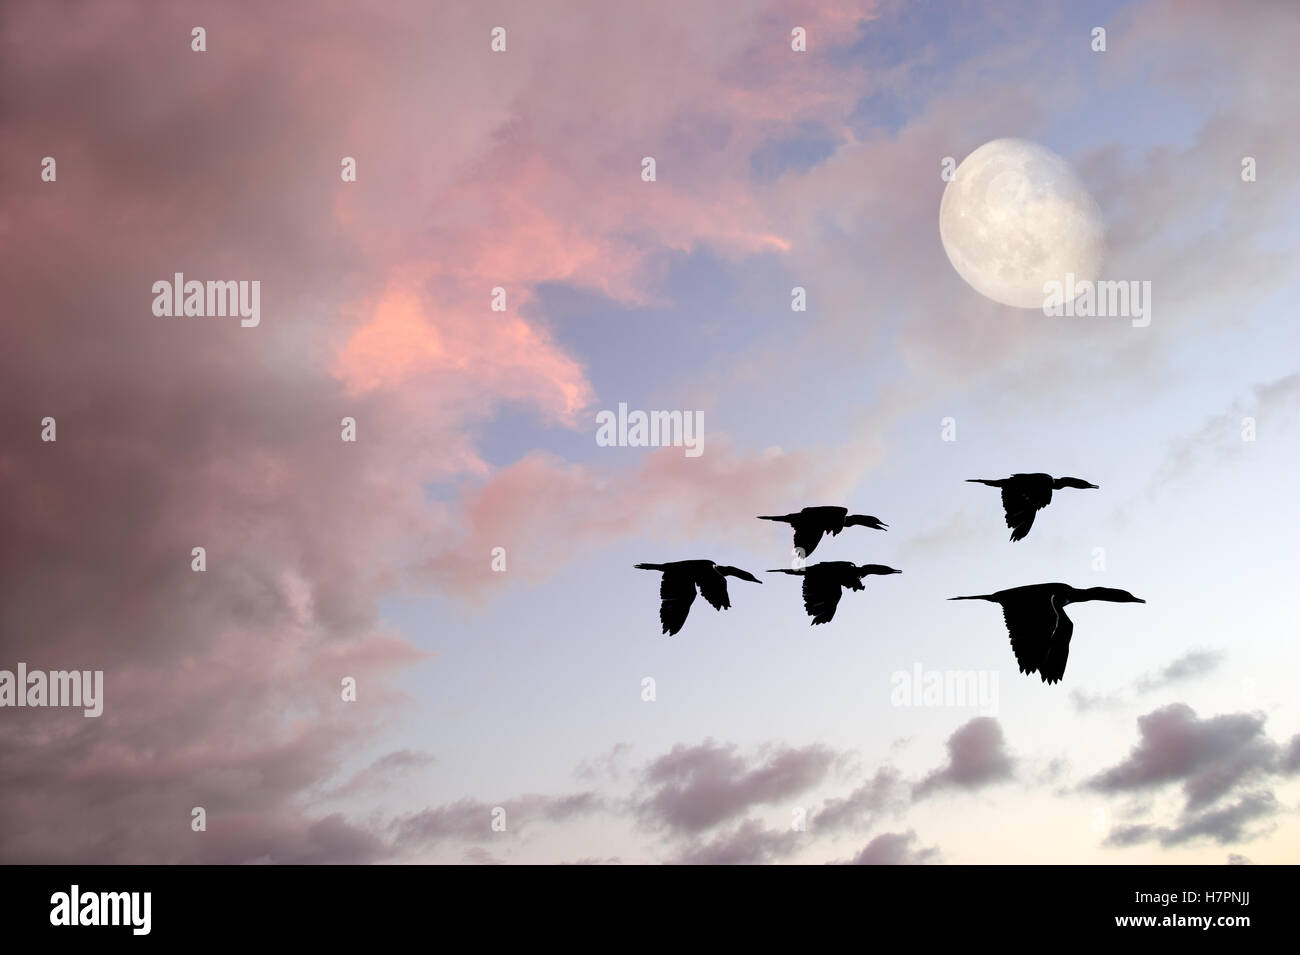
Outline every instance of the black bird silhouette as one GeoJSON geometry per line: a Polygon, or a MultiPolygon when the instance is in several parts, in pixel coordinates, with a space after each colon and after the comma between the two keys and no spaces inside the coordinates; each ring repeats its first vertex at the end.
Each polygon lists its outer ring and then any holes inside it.
{"type": "Polygon", "coordinates": [[[888,526],[873,516],[849,515],[847,508],[834,506],[804,507],[800,512],[777,516],[759,516],[758,519],[790,523],[794,530],[794,547],[801,550],[804,556],[811,555],[824,533],[839,534],[845,527],[859,525],[884,531],[888,526]]]}
{"type": "Polygon", "coordinates": [[[992,594],[949,598],[953,600],[985,600],[999,603],[1002,608],[1012,647],[1021,672],[1027,674],[1038,672],[1045,683],[1054,684],[1061,681],[1066,666],[1073,624],[1063,609],[1070,603],[1096,600],[1146,603],[1125,590],[1102,587],[1078,589],[1062,583],[1045,583],[1002,590],[992,594]]]}
{"type": "Polygon", "coordinates": [[[1072,477],[1055,478],[1045,473],[1019,473],[1007,478],[994,480],[982,479],[967,479],[969,483],[980,483],[988,486],[1000,488],[1007,526],[1012,529],[1011,541],[1019,541],[1028,534],[1033,524],[1037,512],[1051,503],[1052,491],[1064,488],[1097,489],[1097,485],[1072,477]]]}
{"type": "Polygon", "coordinates": [[[829,622],[834,616],[844,588],[857,591],[865,590],[862,578],[869,575],[901,574],[901,570],[882,565],[867,564],[859,566],[847,561],[820,562],[802,569],[775,569],[766,572],[804,576],[802,591],[805,609],[815,625],[829,622]]]}
{"type": "Polygon", "coordinates": [[[661,602],[660,617],[664,634],[675,635],[683,626],[696,595],[696,589],[717,611],[730,608],[726,577],[730,576],[762,584],[761,580],[739,568],[717,564],[710,560],[688,560],[660,564],[640,563],[633,565],[638,569],[654,570],[663,572],[660,591],[661,602]]]}

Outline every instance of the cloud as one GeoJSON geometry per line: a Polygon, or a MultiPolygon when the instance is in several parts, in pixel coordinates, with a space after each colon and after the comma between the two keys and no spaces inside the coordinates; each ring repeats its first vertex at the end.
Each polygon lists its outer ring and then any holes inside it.
{"type": "Polygon", "coordinates": [[[599,779],[619,780],[624,772],[624,764],[629,753],[633,748],[631,744],[623,743],[616,743],[605,753],[595,758],[582,761],[575,769],[574,773],[577,778],[588,781],[599,779]]]}
{"type": "Polygon", "coordinates": [[[1075,711],[1081,713],[1115,710],[1122,706],[1124,702],[1124,697],[1122,693],[1090,693],[1086,691],[1075,689],[1070,692],[1069,696],[1071,704],[1075,711]]]}
{"type": "Polygon", "coordinates": [[[885,833],[874,838],[847,864],[860,865],[918,865],[939,861],[939,850],[935,847],[914,848],[917,838],[913,830],[905,833],[885,833]]]}
{"type": "Polygon", "coordinates": [[[1111,847],[1123,848],[1154,841],[1164,848],[1176,847],[1201,839],[1224,845],[1248,841],[1259,837],[1264,831],[1254,831],[1248,828],[1251,823],[1274,815],[1277,811],[1277,800],[1271,792],[1249,793],[1232,804],[1198,813],[1185,813],[1175,826],[1157,826],[1146,824],[1118,827],[1109,833],[1104,844],[1111,847]]]}
{"type": "Polygon", "coordinates": [[[1113,828],[1108,834],[1105,840],[1105,845],[1116,848],[1124,848],[1150,841],[1156,837],[1156,829],[1148,824],[1133,824],[1113,828]]]}
{"type": "Polygon", "coordinates": [[[602,858],[592,857],[584,857],[579,859],[561,863],[571,865],[613,865],[622,864],[621,858],[616,856],[602,858]]]}
{"type": "Polygon", "coordinates": [[[813,818],[811,824],[819,832],[829,832],[859,827],[868,823],[879,813],[900,808],[906,804],[907,788],[896,768],[880,767],[873,776],[847,796],[828,798],[813,818]]]}
{"type": "MultiPolygon", "coordinates": [[[[106,711],[98,721],[33,710],[0,723],[0,862],[130,863],[373,860],[387,840],[322,809],[322,799],[389,792],[385,777],[413,767],[379,760],[332,791],[327,783],[392,725],[408,702],[397,678],[430,655],[378,621],[381,600],[415,590],[482,591],[460,544],[517,545],[524,577],[549,573],[574,551],[551,523],[509,493],[536,493],[578,524],[577,540],[590,545],[664,517],[710,515],[722,488],[741,475],[754,498],[776,487],[826,492],[853,480],[811,454],[747,452],[714,435],[701,465],[651,454],[625,479],[544,456],[494,469],[480,455],[481,430],[505,409],[521,408],[550,424],[578,429],[596,396],[583,362],[535,310],[537,284],[560,281],[632,307],[660,299],[664,252],[709,248],[728,261],[785,249],[778,222],[752,200],[750,181],[733,173],[794,109],[826,123],[855,95],[829,63],[772,54],[771,29],[788,11],[682,2],[650,9],[584,10],[579,21],[523,2],[510,9],[511,53],[490,58],[481,17],[468,8],[396,1],[382,17],[358,22],[346,4],[325,0],[307,15],[287,10],[249,27],[247,3],[208,10],[208,53],[190,52],[188,13],[129,4],[82,11],[30,4],[6,10],[0,53],[4,89],[32,89],[0,110],[0,162],[13,170],[55,155],[58,182],[30,181],[8,193],[0,230],[10,241],[0,275],[19,333],[0,381],[0,627],[7,656],[36,667],[105,669],[106,711]],[[259,280],[263,314],[256,330],[218,318],[158,319],[150,313],[152,283],[182,270],[190,280],[259,280]],[[652,189],[638,179],[645,142],[660,143],[661,179],[652,189]],[[467,487],[454,504],[429,500],[428,486],[467,487]],[[188,831],[191,806],[208,809],[209,836],[188,831]],[[359,422],[356,446],[338,440],[343,415],[359,422]],[[357,157],[358,182],[340,182],[339,160],[357,157]],[[59,441],[41,443],[37,423],[55,416],[59,441]],[[342,677],[358,679],[358,703],[340,701],[342,677]],[[190,571],[191,547],[207,548],[207,572],[190,571]],[[493,287],[507,289],[507,312],[489,310],[493,287]],[[430,57],[427,37],[449,38],[446,49],[430,57]]],[[[855,39],[861,5],[817,4],[802,11],[828,47],[855,39]]],[[[409,839],[439,839],[482,807],[474,803],[406,818],[409,839]]]]}
{"type": "Polygon", "coordinates": [[[791,830],[774,831],[766,828],[757,820],[747,819],[733,830],[719,834],[707,842],[688,846],[670,861],[677,864],[726,865],[745,865],[769,863],[790,855],[808,838],[806,834],[791,830]]]}
{"type": "MultiPolygon", "coordinates": [[[[648,763],[641,775],[642,793],[636,801],[635,811],[644,824],[679,834],[695,834],[740,815],[754,806],[784,802],[823,782],[837,754],[820,744],[803,747],[771,746],[748,758],[738,754],[735,744],[718,744],[709,739],[695,746],[676,744],[670,752],[648,763]]],[[[747,830],[743,841],[749,842],[752,832],[747,830]]]]}
{"type": "Polygon", "coordinates": [[[354,795],[371,790],[388,788],[397,777],[432,764],[437,760],[430,754],[407,749],[403,749],[380,757],[339,786],[329,791],[328,795],[337,798],[354,795]]]}
{"type": "MultiPolygon", "coordinates": [[[[1133,695],[1141,695],[1208,675],[1218,669],[1224,658],[1224,653],[1216,650],[1191,650],[1172,661],[1158,671],[1141,675],[1132,682],[1133,695]]],[[[1072,690],[1070,696],[1071,704],[1078,713],[1117,710],[1126,703],[1125,692],[1091,693],[1080,690],[1072,690]]]]}
{"type": "Polygon", "coordinates": [[[1181,682],[1201,677],[1213,672],[1222,663],[1224,656],[1222,652],[1210,650],[1193,650],[1176,659],[1154,674],[1143,675],[1136,680],[1134,685],[1137,693],[1148,693],[1181,682]]]}
{"type": "MultiPolygon", "coordinates": [[[[347,749],[361,745],[402,702],[385,684],[385,676],[396,667],[418,661],[422,656],[403,642],[378,637],[333,644],[329,654],[313,653],[319,642],[287,625],[273,642],[256,630],[195,638],[189,655],[150,663],[128,654],[122,663],[105,666],[105,714],[96,721],[54,710],[11,711],[0,729],[0,760],[7,785],[0,790],[0,857],[10,861],[232,863],[255,861],[370,861],[380,849],[377,840],[350,826],[341,816],[305,813],[299,803],[337,772],[347,749]],[[355,675],[363,703],[343,704],[338,691],[340,674],[355,675]],[[205,810],[207,832],[190,834],[191,808],[205,810]]],[[[41,655],[48,660],[69,660],[56,644],[41,655]]]]}
{"type": "Polygon", "coordinates": [[[994,717],[976,717],[957,729],[947,740],[948,760],[947,764],[931,772],[913,788],[913,799],[918,800],[944,788],[975,790],[1012,778],[1015,761],[1007,752],[1001,726],[994,717]]]}
{"type": "Polygon", "coordinates": [[[1140,740],[1125,760],[1085,781],[1084,785],[1092,790],[1110,793],[1142,791],[1181,781],[1186,799],[1187,812],[1208,806],[1240,785],[1272,771],[1278,747],[1264,735],[1264,718],[1246,714],[1227,714],[1200,720],[1188,705],[1177,702],[1137,718],[1140,740]]]}
{"type": "Polygon", "coordinates": [[[1196,431],[1170,442],[1164,461],[1152,479],[1147,494],[1157,494],[1175,480],[1185,480],[1196,471],[1211,464],[1224,464],[1244,454],[1251,446],[1243,440],[1244,418],[1255,418],[1257,428],[1266,432],[1281,433],[1300,416],[1300,371],[1269,382],[1257,384],[1248,399],[1237,400],[1226,412],[1208,417],[1196,431]]]}
{"type": "Polygon", "coordinates": [[[856,478],[857,468],[844,468],[845,458],[841,453],[787,452],[774,448],[753,452],[738,448],[723,434],[709,433],[704,454],[691,460],[678,448],[663,448],[639,457],[630,468],[612,469],[571,463],[541,450],[527,455],[468,492],[458,502],[460,528],[414,571],[420,579],[431,579],[452,593],[469,598],[482,596],[492,588],[509,586],[515,576],[536,582],[558,571],[575,552],[641,533],[662,537],[669,528],[677,541],[683,536],[717,535],[740,544],[761,542],[765,531],[751,519],[774,499],[813,499],[843,496],[856,478]],[[486,565],[464,561],[464,553],[487,553],[497,545],[505,548],[510,560],[511,575],[486,573],[486,565]]]}
{"type": "MultiPolygon", "coordinates": [[[[696,745],[677,744],[641,769],[638,791],[624,804],[641,825],[666,833],[672,847],[666,861],[675,864],[768,864],[790,858],[823,839],[870,829],[884,814],[900,813],[908,807],[913,789],[894,766],[879,766],[846,794],[824,796],[820,808],[808,812],[806,829],[780,826],[773,828],[746,813],[762,806],[781,806],[782,812],[809,807],[792,805],[802,794],[828,783],[831,769],[847,756],[817,745],[799,747],[770,742],[747,756],[735,745],[708,740],[696,745]]],[[[949,751],[958,768],[949,767],[943,784],[970,789],[994,780],[1009,765],[999,759],[1000,735],[990,746],[987,729],[976,723],[954,732],[949,751]]],[[[872,841],[859,856],[863,863],[912,864],[937,861],[938,849],[913,846],[914,834],[888,834],[872,841]]]]}
{"type": "Polygon", "coordinates": [[[1162,845],[1169,846],[1178,845],[1199,838],[1206,838],[1221,844],[1235,843],[1252,838],[1246,831],[1247,824],[1258,819],[1267,817],[1277,812],[1277,800],[1271,792],[1258,792],[1245,795],[1235,803],[1191,816],[1169,831],[1162,830],[1160,837],[1162,845]]]}
{"type": "Polygon", "coordinates": [[[481,865],[501,865],[506,864],[504,860],[494,855],[487,850],[480,847],[476,846],[470,848],[465,851],[464,856],[465,861],[470,864],[481,865]]]}
{"type": "Polygon", "coordinates": [[[1270,778],[1287,773],[1287,753],[1264,734],[1264,717],[1250,714],[1225,714],[1201,720],[1187,704],[1175,703],[1138,717],[1139,741],[1124,760],[1084,782],[1084,788],[1106,793],[1154,792],[1180,782],[1185,803],[1172,825],[1145,822],[1114,828],[1104,842],[1110,847],[1125,847],[1152,841],[1168,849],[1201,839],[1226,845],[1255,839],[1266,830],[1251,825],[1269,818],[1279,811],[1276,796],[1265,784],[1270,778]],[[1223,802],[1235,793],[1235,801],[1223,802]]]}
{"type": "Polygon", "coordinates": [[[293,827],[270,829],[264,821],[235,817],[220,833],[237,844],[221,853],[229,858],[243,858],[253,862],[299,865],[338,864],[363,864],[377,862],[386,855],[386,846],[374,833],[350,823],[341,815],[333,814],[311,823],[300,829],[293,827]]]}
{"type": "Polygon", "coordinates": [[[589,815],[604,808],[604,799],[593,790],[558,796],[528,794],[495,804],[467,798],[453,803],[428,808],[393,820],[387,828],[391,834],[394,851],[409,854],[425,851],[447,841],[468,841],[492,839],[501,832],[517,833],[539,823],[560,823],[589,815]],[[505,826],[504,830],[493,829],[494,824],[505,826]]]}
{"type": "Polygon", "coordinates": [[[1296,734],[1288,741],[1280,759],[1279,768],[1282,773],[1289,775],[1300,772],[1300,734],[1296,734]]]}

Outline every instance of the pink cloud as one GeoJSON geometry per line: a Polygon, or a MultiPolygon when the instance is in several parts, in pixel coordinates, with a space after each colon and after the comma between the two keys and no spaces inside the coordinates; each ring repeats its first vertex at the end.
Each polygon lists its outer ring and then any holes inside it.
{"type": "MultiPolygon", "coordinates": [[[[835,452],[787,452],[774,448],[752,453],[737,448],[722,434],[706,435],[703,455],[687,459],[680,448],[666,447],[638,457],[620,469],[573,464],[545,452],[531,453],[468,492],[459,504],[459,530],[421,567],[456,595],[475,597],[506,584],[501,574],[491,573],[486,555],[496,546],[507,549],[511,571],[533,581],[556,573],[576,545],[598,546],[628,535],[647,534],[675,542],[711,534],[742,544],[759,545],[769,537],[753,516],[775,506],[773,502],[840,498],[855,478],[857,467],[844,465],[852,459],[835,452]],[[485,555],[482,561],[465,561],[465,553],[485,555]]],[[[636,454],[628,449],[611,448],[609,456],[636,454]]]]}
{"type": "MultiPolygon", "coordinates": [[[[29,90],[0,120],[0,158],[14,186],[0,215],[10,363],[0,386],[7,413],[0,425],[0,625],[8,664],[105,669],[106,709],[99,721],[42,709],[0,723],[0,857],[9,861],[370,861],[383,853],[383,840],[321,805],[351,755],[370,744],[405,705],[395,677],[427,657],[409,638],[380,627],[378,601],[404,586],[467,582],[447,539],[504,540],[536,558],[560,559],[555,520],[572,519],[587,542],[670,517],[721,527],[717,491],[746,477],[732,507],[747,510],[777,489],[832,488],[836,481],[801,455],[735,450],[717,435],[701,464],[656,454],[629,469],[576,466],[539,454],[493,473],[477,451],[477,431],[507,402],[575,427],[595,397],[580,360],[559,344],[532,307],[538,282],[569,282],[631,305],[658,301],[661,253],[712,245],[730,257],[789,247],[783,225],[755,203],[736,171],[790,102],[763,69],[789,41],[785,13],[756,19],[747,5],[582,8],[584,23],[528,3],[490,13],[410,2],[359,20],[345,4],[317,3],[310,11],[234,4],[204,8],[208,52],[190,52],[191,12],[130,3],[75,11],[39,4],[7,10],[0,51],[8,88],[29,90]],[[155,319],[150,284],[178,270],[198,280],[240,278],[262,282],[262,325],[251,331],[220,319],[155,319]],[[479,481],[456,506],[426,499],[426,483],[467,477],[479,481]],[[489,15],[511,25],[511,50],[499,59],[488,52],[489,15]],[[640,159],[658,153],[661,181],[640,182],[640,159]],[[39,182],[39,158],[57,158],[58,183],[39,182]],[[190,832],[191,807],[208,809],[209,833],[190,832]],[[357,704],[338,698],[343,675],[359,680],[357,704]],[[38,422],[58,418],[58,443],[41,443],[38,422]],[[339,180],[341,157],[358,159],[358,182],[339,180]],[[554,506],[553,518],[518,503],[530,493],[554,506]],[[507,288],[509,311],[490,312],[490,289],[507,288]],[[358,420],[358,443],[339,441],[343,416],[358,420]],[[207,548],[207,572],[189,569],[193,546],[207,548]]],[[[815,32],[830,24],[815,5],[805,13],[815,32]]]]}

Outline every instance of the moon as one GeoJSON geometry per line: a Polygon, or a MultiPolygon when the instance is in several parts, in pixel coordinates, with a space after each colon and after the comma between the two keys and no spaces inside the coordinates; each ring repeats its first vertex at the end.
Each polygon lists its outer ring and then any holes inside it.
{"type": "Polygon", "coordinates": [[[942,195],[939,218],[940,237],[946,254],[959,275],[978,292],[997,303],[1023,308],[1043,308],[1045,297],[1044,284],[1050,281],[1065,283],[1066,273],[1073,273],[1075,283],[1097,280],[1105,253],[1103,222],[1099,207],[1066,160],[1042,145],[1024,139],[1002,138],[983,144],[963,159],[942,195]]]}

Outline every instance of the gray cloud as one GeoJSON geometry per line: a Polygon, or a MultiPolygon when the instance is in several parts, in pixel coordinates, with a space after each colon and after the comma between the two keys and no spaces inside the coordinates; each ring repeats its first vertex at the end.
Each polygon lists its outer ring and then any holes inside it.
{"type": "MultiPolygon", "coordinates": [[[[1224,655],[1221,651],[1200,649],[1190,651],[1172,661],[1157,671],[1139,676],[1132,684],[1132,690],[1135,695],[1141,695],[1210,674],[1223,662],[1224,655]]],[[[1121,691],[1094,693],[1076,689],[1070,692],[1071,705],[1079,713],[1117,710],[1126,703],[1126,694],[1121,691]]]]}
{"type": "Polygon", "coordinates": [[[837,754],[821,745],[770,748],[749,760],[737,754],[735,745],[720,745],[708,740],[696,746],[675,745],[670,752],[652,761],[642,772],[642,785],[647,792],[637,801],[636,812],[645,824],[685,833],[696,833],[744,813],[751,806],[781,802],[809,789],[823,781],[837,754]]]}
{"type": "Polygon", "coordinates": [[[1200,719],[1187,704],[1175,703],[1138,717],[1139,741],[1123,761],[1085,781],[1084,788],[1107,793],[1146,792],[1181,783],[1185,805],[1172,826],[1146,822],[1113,828],[1103,843],[1110,847],[1123,847],[1152,842],[1169,849],[1202,839],[1225,845],[1254,839],[1267,830],[1252,826],[1278,813],[1277,796],[1262,783],[1287,769],[1289,754],[1265,735],[1263,716],[1237,713],[1200,719]],[[1245,789],[1233,802],[1221,803],[1226,796],[1245,789]]]}
{"type": "Polygon", "coordinates": [[[341,785],[329,791],[327,795],[336,798],[350,796],[369,791],[388,789],[396,779],[410,772],[430,765],[436,761],[432,754],[405,749],[381,756],[364,769],[358,772],[341,785]]]}
{"type": "Polygon", "coordinates": [[[821,809],[814,815],[811,824],[819,833],[852,828],[867,824],[875,815],[888,810],[900,808],[905,804],[907,788],[898,771],[892,767],[880,767],[872,777],[845,797],[833,797],[826,800],[821,809]]]}
{"type": "Polygon", "coordinates": [[[559,863],[566,865],[615,865],[622,864],[622,857],[614,856],[604,858],[592,857],[585,857],[578,859],[559,863]]]}
{"type": "Polygon", "coordinates": [[[1138,718],[1140,740],[1125,760],[1085,781],[1085,787],[1101,792],[1116,793],[1146,790],[1181,781],[1188,812],[1211,804],[1240,784],[1272,771],[1278,747],[1264,735],[1264,718],[1246,714],[1228,714],[1200,720],[1188,705],[1176,702],[1138,718]]]}
{"type": "Polygon", "coordinates": [[[1089,693],[1085,691],[1076,689],[1071,691],[1069,696],[1072,707],[1079,713],[1087,713],[1099,711],[1108,711],[1120,708],[1123,704],[1124,698],[1121,693],[1089,693]]]}
{"type": "Polygon", "coordinates": [[[769,863],[790,855],[808,840],[808,834],[790,830],[772,830],[765,827],[757,820],[747,819],[732,831],[719,834],[706,843],[689,846],[670,861],[677,864],[734,865],[769,863]]]}
{"type": "Polygon", "coordinates": [[[1276,814],[1278,807],[1276,799],[1270,791],[1248,793],[1235,803],[1198,813],[1184,813],[1175,826],[1157,826],[1145,824],[1118,827],[1109,833],[1104,845],[1120,848],[1151,842],[1155,842],[1166,849],[1202,839],[1225,845],[1251,840],[1261,835],[1264,831],[1250,831],[1249,824],[1276,814]]]}
{"type": "Polygon", "coordinates": [[[917,865],[939,861],[939,850],[935,847],[914,848],[917,838],[913,830],[905,833],[884,833],[872,839],[848,864],[859,865],[917,865]]]}
{"type": "Polygon", "coordinates": [[[957,729],[947,740],[948,760],[947,764],[933,771],[913,788],[913,799],[920,799],[942,788],[950,787],[967,790],[973,790],[1013,778],[1014,760],[1006,751],[1002,728],[994,717],[976,717],[957,729]]]}
{"type": "Polygon", "coordinates": [[[389,825],[395,849],[404,853],[417,852],[447,841],[487,840],[501,835],[491,829],[497,806],[505,810],[506,832],[516,832],[539,822],[564,822],[602,809],[605,803],[596,792],[581,792],[562,796],[528,794],[494,804],[472,799],[463,799],[456,802],[426,809],[395,820],[389,825]]]}
{"type": "Polygon", "coordinates": [[[1136,680],[1134,685],[1137,692],[1146,693],[1188,680],[1207,675],[1212,672],[1222,663],[1224,657],[1223,652],[1211,650],[1193,650],[1176,659],[1155,673],[1143,675],[1136,680]]]}
{"type": "Polygon", "coordinates": [[[579,779],[586,780],[607,779],[615,782],[622,777],[625,761],[632,748],[631,744],[623,743],[616,743],[606,753],[592,759],[582,761],[575,769],[574,773],[579,779]]]}
{"type": "Polygon", "coordinates": [[[1155,838],[1155,830],[1153,826],[1146,824],[1132,824],[1113,828],[1104,841],[1105,845],[1117,848],[1123,848],[1148,842],[1155,838]]]}
{"type": "Polygon", "coordinates": [[[1273,815],[1277,810],[1277,800],[1271,792],[1264,791],[1245,795],[1238,801],[1223,807],[1197,814],[1185,819],[1171,831],[1162,831],[1160,838],[1161,844],[1165,846],[1179,845],[1200,837],[1208,838],[1221,844],[1235,843],[1254,837],[1246,833],[1247,823],[1273,815]]]}
{"type": "MultiPolygon", "coordinates": [[[[15,175],[5,196],[4,235],[23,235],[0,260],[7,314],[16,316],[0,386],[0,636],[7,659],[105,670],[109,710],[96,722],[41,711],[0,720],[0,862],[189,863],[372,858],[385,843],[313,804],[318,798],[383,790],[380,763],[330,793],[328,785],[408,702],[395,677],[427,656],[380,620],[380,601],[394,594],[440,587],[457,594],[500,578],[464,561],[456,526],[486,512],[492,531],[531,527],[528,488],[431,507],[427,487],[491,473],[478,451],[484,421],[520,404],[558,423],[593,396],[581,365],[518,309],[509,323],[481,323],[478,299],[488,277],[526,291],[547,280],[644,292],[642,266],[664,243],[621,238],[635,219],[675,247],[766,226],[717,193],[734,169],[716,148],[671,132],[679,112],[713,100],[730,117],[737,61],[770,82],[761,58],[713,41],[737,23],[736,11],[679,7],[700,29],[681,33],[659,6],[631,30],[624,10],[616,30],[586,16],[582,32],[525,2],[510,17],[534,42],[499,64],[498,82],[451,89],[438,76],[471,74],[482,53],[462,43],[432,59],[420,37],[469,30],[474,14],[407,0],[361,24],[344,3],[321,0],[305,33],[294,15],[249,21],[247,2],[207,10],[212,53],[189,51],[190,14],[175,8],[6,4],[0,23],[0,165],[11,171],[57,156],[58,183],[15,175]],[[651,127],[717,167],[692,197],[681,190],[619,208],[566,201],[610,166],[602,152],[570,148],[590,130],[603,142],[640,140],[651,127]],[[254,279],[264,290],[261,326],[152,317],[150,285],[181,270],[191,279],[254,279]],[[649,71],[694,81],[610,136],[608,120],[649,71]],[[367,143],[366,193],[340,187],[338,161],[354,143],[367,143]],[[396,279],[417,289],[396,344],[387,337],[388,289],[396,279]],[[208,808],[212,836],[195,838],[175,813],[194,804],[208,808]],[[689,71],[652,52],[645,33],[693,53],[689,71]],[[361,421],[362,453],[349,453],[337,431],[342,414],[361,421]],[[363,701],[350,712],[337,699],[341,676],[357,677],[363,701]],[[547,66],[585,49],[583,76],[547,66]],[[43,416],[57,417],[58,442],[39,441],[43,416]],[[207,572],[189,570],[194,545],[208,548],[207,572]],[[679,204],[654,227],[648,222],[670,194],[679,204]],[[431,358],[390,378],[414,354],[431,358]],[[574,109],[584,93],[600,105],[574,109]]],[[[696,481],[672,481],[671,464],[650,463],[642,481],[669,507],[696,481]]],[[[768,464],[771,486],[795,486],[820,465],[796,455],[768,464]]],[[[574,493],[579,517],[597,513],[587,492],[606,476],[595,468],[574,493]]],[[[616,529],[640,527],[627,492],[616,529]]],[[[698,511],[716,515],[717,495],[704,490],[698,511]]],[[[744,456],[708,455],[749,472],[744,456]]],[[[433,833],[455,812],[430,810],[433,833]]]]}
{"type": "Polygon", "coordinates": [[[1279,760],[1279,770],[1286,775],[1294,774],[1300,771],[1300,734],[1296,734],[1288,742],[1279,760]]]}
{"type": "Polygon", "coordinates": [[[1195,470],[1208,465],[1228,463],[1248,450],[1250,445],[1242,440],[1242,423],[1244,417],[1254,417],[1259,431],[1276,433],[1293,424],[1300,410],[1300,371],[1273,381],[1256,384],[1249,398],[1237,401],[1225,412],[1207,418],[1197,430],[1170,443],[1165,460],[1153,479],[1148,493],[1157,493],[1175,479],[1184,479],[1195,470]]]}

